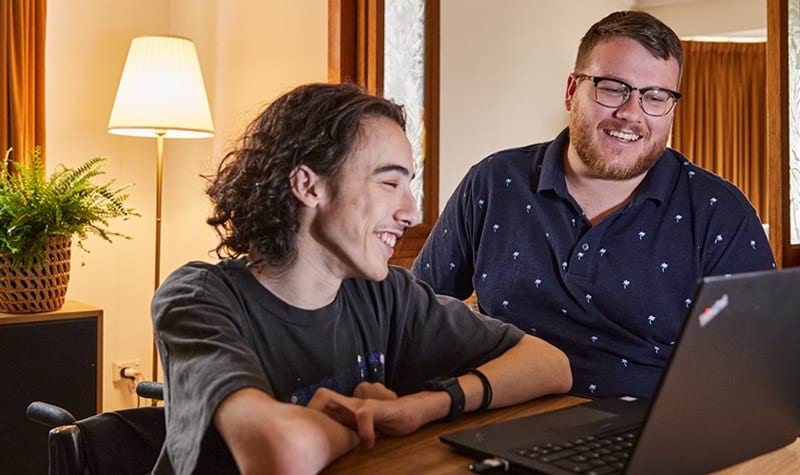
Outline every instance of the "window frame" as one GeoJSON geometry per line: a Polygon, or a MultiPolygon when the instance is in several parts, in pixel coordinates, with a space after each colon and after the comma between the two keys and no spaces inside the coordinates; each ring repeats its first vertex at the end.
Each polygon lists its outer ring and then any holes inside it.
{"type": "MultiPolygon", "coordinates": [[[[328,0],[328,81],[333,83],[350,82],[360,85],[372,94],[383,95],[384,47],[384,0],[328,0]]],[[[395,250],[395,254],[390,263],[409,268],[424,244],[438,216],[439,209],[439,108],[440,0],[425,0],[425,93],[424,102],[426,130],[426,138],[424,146],[425,160],[423,170],[423,219],[420,224],[410,229],[395,250]]]]}

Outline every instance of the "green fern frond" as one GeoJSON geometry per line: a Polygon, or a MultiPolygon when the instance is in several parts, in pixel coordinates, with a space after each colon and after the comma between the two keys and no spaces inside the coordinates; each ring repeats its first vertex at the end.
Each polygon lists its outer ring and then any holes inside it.
{"type": "Polygon", "coordinates": [[[134,209],[125,207],[129,185],[114,187],[115,181],[111,180],[104,184],[95,184],[94,180],[104,174],[105,157],[93,157],[76,168],[68,168],[60,165],[46,178],[40,150],[37,146],[31,153],[28,165],[9,161],[10,150],[6,152],[3,161],[3,169],[0,173],[0,227],[6,231],[0,237],[0,253],[10,256],[13,266],[27,265],[41,260],[48,237],[58,235],[78,237],[77,244],[80,249],[86,252],[83,242],[90,233],[110,242],[114,238],[131,238],[109,230],[110,221],[119,218],[125,220],[132,216],[141,216],[134,209]]]}

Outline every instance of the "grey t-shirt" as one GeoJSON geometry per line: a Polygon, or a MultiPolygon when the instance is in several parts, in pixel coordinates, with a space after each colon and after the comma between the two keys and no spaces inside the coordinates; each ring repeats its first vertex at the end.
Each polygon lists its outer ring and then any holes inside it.
{"type": "Polygon", "coordinates": [[[217,406],[231,393],[245,387],[257,387],[280,401],[305,405],[317,388],[325,386],[348,396],[361,381],[380,382],[400,395],[419,391],[423,381],[432,377],[459,374],[466,368],[478,366],[508,350],[524,335],[515,327],[473,312],[456,299],[435,295],[431,289],[402,268],[390,267],[388,277],[380,283],[357,278],[345,280],[332,304],[316,310],[303,310],[287,304],[269,292],[252,275],[243,260],[226,260],[215,265],[193,261],[175,271],[157,291],[151,308],[165,375],[167,437],[155,473],[190,473],[195,469],[201,444],[217,406]]]}

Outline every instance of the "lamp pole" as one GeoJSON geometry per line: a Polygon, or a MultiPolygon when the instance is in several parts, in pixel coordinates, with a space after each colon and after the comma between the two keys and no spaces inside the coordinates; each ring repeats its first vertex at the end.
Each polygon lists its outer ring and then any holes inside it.
{"type": "MultiPolygon", "coordinates": [[[[163,151],[166,131],[162,130],[156,130],[155,133],[157,140],[156,184],[156,205],[155,228],[155,258],[154,291],[157,290],[160,284],[161,236],[162,191],[163,173],[163,151]]],[[[152,344],[152,380],[158,381],[158,351],[155,337],[152,344]]]]}

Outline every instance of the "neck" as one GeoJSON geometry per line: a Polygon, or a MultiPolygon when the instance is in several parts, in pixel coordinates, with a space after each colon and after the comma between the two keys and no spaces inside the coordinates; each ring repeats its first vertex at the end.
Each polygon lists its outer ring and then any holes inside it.
{"type": "Polygon", "coordinates": [[[280,299],[288,304],[298,308],[309,310],[319,309],[333,302],[343,281],[323,265],[321,260],[312,257],[310,252],[303,252],[299,245],[296,259],[286,268],[276,268],[265,265],[251,271],[254,276],[263,286],[280,299]]]}
{"type": "Polygon", "coordinates": [[[592,175],[570,143],[565,154],[564,165],[565,178],[568,191],[581,207],[587,218],[593,226],[597,224],[616,211],[629,203],[632,199],[638,186],[646,176],[646,172],[627,180],[615,180],[598,178],[592,175]]]}

